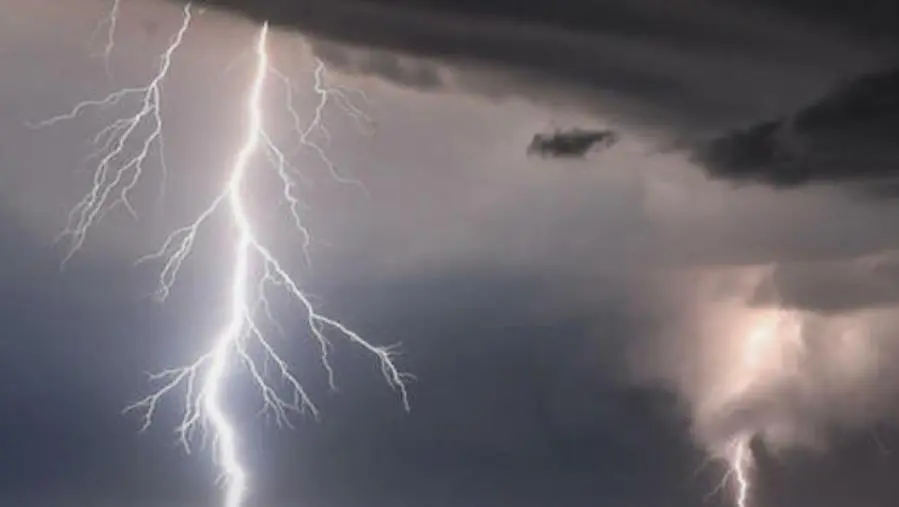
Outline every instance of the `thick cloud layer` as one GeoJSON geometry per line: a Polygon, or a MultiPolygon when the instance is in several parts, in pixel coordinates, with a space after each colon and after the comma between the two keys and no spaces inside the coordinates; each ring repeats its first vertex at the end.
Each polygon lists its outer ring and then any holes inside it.
{"type": "Polygon", "coordinates": [[[895,140],[895,132],[899,131],[899,67],[857,79],[793,114],[733,132],[712,141],[709,145],[699,149],[696,156],[697,161],[705,166],[712,176],[739,181],[752,181],[787,187],[811,183],[877,180],[880,185],[894,183],[899,175],[899,149],[895,140]]]}
{"type": "Polygon", "coordinates": [[[432,89],[436,84],[435,79],[409,79],[390,58],[423,57],[463,72],[463,77],[446,83],[461,82],[484,93],[506,96],[524,95],[547,102],[622,114],[630,121],[647,125],[676,123],[676,130],[730,126],[778,115],[827,90],[833,82],[877,65],[889,51],[880,43],[866,41],[835,26],[810,24],[783,11],[757,8],[750,3],[735,3],[643,0],[638,2],[554,2],[551,10],[508,2],[419,2],[313,1],[308,2],[216,0],[207,3],[230,8],[258,19],[267,19],[319,39],[353,46],[362,57],[339,59],[345,63],[354,59],[356,71],[374,73],[407,84],[419,82],[432,89]]]}
{"type": "MultiPolygon", "coordinates": [[[[376,75],[402,85],[430,91],[460,87],[497,97],[521,96],[551,104],[589,110],[622,123],[647,129],[694,152],[694,157],[713,177],[780,186],[871,179],[892,180],[899,159],[889,134],[898,122],[896,72],[882,70],[895,62],[898,24],[894,2],[876,2],[862,10],[849,1],[811,2],[800,0],[769,2],[588,2],[573,0],[553,4],[552,9],[509,2],[443,2],[364,1],[314,2],[213,0],[208,3],[297,29],[316,38],[316,52],[332,65],[347,72],[376,75]]],[[[859,189],[866,195],[895,196],[896,181],[883,181],[859,189]]]]}
{"type": "Polygon", "coordinates": [[[828,314],[848,313],[863,309],[890,308],[899,304],[899,264],[894,252],[887,252],[875,256],[863,257],[849,261],[827,261],[800,263],[786,263],[779,265],[758,285],[752,298],[753,303],[762,306],[778,305],[782,307],[828,314]]]}

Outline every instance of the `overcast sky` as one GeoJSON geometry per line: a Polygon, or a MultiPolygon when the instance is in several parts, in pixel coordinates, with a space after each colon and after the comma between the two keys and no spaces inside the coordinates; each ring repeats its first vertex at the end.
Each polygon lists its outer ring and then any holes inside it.
{"type": "MultiPolygon", "coordinates": [[[[340,169],[366,188],[334,182],[314,156],[296,158],[306,177],[304,216],[315,237],[309,271],[286,224],[261,214],[266,234],[328,311],[379,344],[402,342],[401,367],[416,375],[408,415],[369,358],[341,344],[335,358],[339,393],[329,393],[298,314],[284,313],[288,357],[322,408],[321,422],[298,416],[295,430],[278,430],[256,417],[256,395],[236,381],[232,410],[245,435],[240,445],[252,467],[252,501],[258,505],[586,505],[618,507],[728,505],[727,493],[706,498],[724,471],[704,458],[737,433],[758,434],[756,506],[889,506],[897,494],[896,434],[899,277],[899,211],[894,175],[899,163],[889,128],[899,123],[891,3],[878,2],[866,16],[836,1],[813,12],[800,0],[755,9],[747,2],[561,2],[554,14],[508,2],[284,2],[219,1],[235,10],[199,10],[162,91],[167,177],[154,157],[135,197],[139,220],[118,210],[89,235],[84,247],[60,272],[64,250],[53,240],[91,181],[90,140],[121,108],[39,130],[26,127],[123,86],[139,86],[151,78],[161,52],[181,21],[181,3],[150,0],[123,0],[108,77],[103,61],[105,1],[0,0],[0,302],[0,404],[0,500],[3,504],[165,507],[218,505],[213,466],[203,451],[187,456],[173,442],[177,400],[170,401],[147,433],[120,409],[149,390],[145,373],[191,360],[222,320],[229,235],[221,220],[205,231],[166,304],[151,300],[160,265],[133,263],[203,209],[218,189],[242,133],[241,101],[252,69],[250,51],[261,19],[271,19],[273,63],[298,84],[297,107],[306,116],[316,104],[310,89],[316,56],[329,64],[328,82],[345,87],[374,123],[367,131],[332,106],[326,114],[332,139],[326,148],[340,169]],[[547,160],[525,156],[532,134],[558,127],[616,128],[622,141],[583,160],[547,160]],[[796,343],[783,338],[763,352],[765,363],[741,395],[721,398],[719,389],[740,381],[746,337],[780,309],[794,310],[804,325],[796,343]]],[[[291,141],[282,88],[273,80],[267,94],[268,124],[278,141],[291,141]]],[[[278,191],[262,181],[253,192],[255,209],[270,214],[278,191]]]]}

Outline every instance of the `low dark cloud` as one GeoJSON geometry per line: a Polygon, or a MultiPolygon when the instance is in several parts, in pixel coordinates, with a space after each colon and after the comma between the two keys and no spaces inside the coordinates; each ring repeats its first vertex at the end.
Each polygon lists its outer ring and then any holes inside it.
{"type": "Polygon", "coordinates": [[[312,42],[312,48],[315,54],[329,65],[329,68],[353,74],[372,75],[377,75],[397,85],[418,90],[432,91],[444,89],[449,86],[440,66],[418,59],[406,57],[383,50],[372,50],[362,54],[347,50],[342,46],[326,40],[321,40],[312,42]]]}
{"type": "Polygon", "coordinates": [[[899,152],[895,140],[895,132],[899,131],[899,67],[864,76],[840,88],[793,114],[761,123],[722,136],[696,151],[695,159],[706,168],[711,176],[742,182],[754,182],[783,187],[791,187],[811,183],[855,182],[877,180],[871,191],[880,195],[892,195],[899,172],[899,152]]]}
{"type": "MultiPolygon", "coordinates": [[[[679,130],[728,126],[779,114],[824,90],[833,81],[872,67],[885,54],[884,43],[862,37],[838,23],[810,23],[786,9],[762,8],[747,2],[730,3],[702,2],[586,2],[575,0],[553,3],[552,8],[503,1],[493,2],[323,1],[297,2],[281,1],[209,0],[206,4],[226,8],[259,20],[264,19],[358,53],[356,58],[343,56],[331,45],[321,56],[343,68],[429,89],[449,82],[433,79],[436,71],[398,69],[400,59],[427,58],[429,65],[443,65],[465,74],[450,82],[491,95],[522,96],[551,103],[586,106],[604,114],[619,113],[630,121],[647,125],[675,123],[679,130]]],[[[866,20],[868,13],[855,13],[866,20]]]]}
{"type": "Polygon", "coordinates": [[[611,130],[594,130],[577,128],[569,130],[558,130],[554,132],[535,134],[527,148],[527,154],[536,154],[546,158],[585,158],[588,153],[593,153],[605,150],[616,144],[619,139],[619,134],[611,130]]]}
{"type": "Polygon", "coordinates": [[[212,0],[206,3],[295,29],[313,38],[316,53],[334,67],[350,73],[376,76],[404,86],[435,92],[460,87],[494,97],[522,96],[534,101],[583,110],[658,134],[694,153],[694,158],[712,177],[786,187],[815,182],[849,182],[876,178],[879,183],[852,189],[866,196],[895,197],[899,159],[889,134],[899,122],[899,70],[877,71],[895,60],[899,23],[894,2],[878,1],[863,9],[848,1],[811,2],[804,0],[748,2],[591,2],[569,0],[546,7],[509,2],[369,1],[313,2],[212,0]]]}
{"type": "Polygon", "coordinates": [[[899,4],[892,0],[873,0],[866,2],[862,5],[852,0],[755,0],[756,4],[783,11],[788,14],[814,21],[824,22],[855,34],[860,37],[894,41],[899,39],[899,4]]]}

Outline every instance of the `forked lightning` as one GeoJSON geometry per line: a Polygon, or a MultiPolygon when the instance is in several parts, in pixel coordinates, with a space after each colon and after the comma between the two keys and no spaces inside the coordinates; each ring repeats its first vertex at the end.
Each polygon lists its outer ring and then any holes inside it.
{"type": "MultiPolygon", "coordinates": [[[[189,257],[200,230],[214,214],[226,212],[236,233],[231,252],[229,317],[206,353],[187,366],[167,370],[151,377],[162,387],[125,410],[143,410],[143,429],[151,425],[159,402],[178,387],[185,392],[183,417],[177,429],[180,441],[189,453],[194,429],[210,430],[214,445],[213,455],[225,482],[224,507],[241,507],[248,493],[248,474],[239,457],[239,436],[225,409],[225,376],[236,361],[244,366],[260,391],[265,410],[271,411],[278,423],[289,425],[288,411],[308,411],[317,416],[318,410],[287,364],[263,334],[258,315],[272,319],[265,291],[273,287],[282,289],[305,311],[309,332],[317,342],[330,385],[334,387],[334,372],[329,362],[330,333],[338,334],[376,357],[386,382],[397,391],[406,410],[410,409],[406,382],[412,377],[400,371],[394,361],[394,348],[374,345],[338,321],[319,313],[279,258],[257,236],[245,200],[246,184],[262,153],[274,167],[297,230],[307,246],[311,237],[301,219],[294,168],[287,163],[293,153],[279,149],[265,129],[265,117],[262,105],[268,77],[276,76],[286,88],[286,108],[297,130],[297,149],[309,148],[319,156],[332,175],[341,181],[357,182],[340,176],[322,148],[310,139],[314,130],[329,135],[322,122],[325,105],[333,103],[366,125],[371,120],[351,102],[348,90],[324,85],[325,65],[317,62],[314,91],[320,99],[310,122],[304,126],[293,104],[293,86],[285,74],[272,67],[268,49],[269,27],[267,22],[261,26],[254,46],[255,68],[243,105],[246,120],[245,135],[235,155],[221,191],[195,220],[171,233],[159,250],[140,260],[161,262],[158,297],[166,299],[185,260],[189,257]],[[286,390],[269,381],[263,363],[273,365],[278,378],[288,386],[286,390]]],[[[146,86],[121,89],[100,100],[83,101],[70,111],[33,126],[47,127],[76,118],[91,108],[106,109],[136,103],[137,113],[115,120],[95,136],[97,165],[90,190],[73,209],[59,240],[67,240],[66,263],[81,249],[89,232],[112,210],[120,206],[137,215],[129,197],[139,182],[154,149],[163,152],[162,84],[168,75],[175,55],[192,24],[192,4],[184,5],[182,22],[160,59],[158,70],[146,86]]],[[[106,20],[107,42],[104,56],[108,59],[114,48],[120,0],[115,0],[106,20]]]]}
{"type": "Polygon", "coordinates": [[[734,507],[748,507],[748,502],[751,485],[750,473],[752,466],[752,454],[749,444],[749,439],[741,436],[733,440],[727,449],[726,454],[723,458],[727,464],[727,470],[718,486],[706,498],[720,491],[732,488],[734,492],[734,507]]]}

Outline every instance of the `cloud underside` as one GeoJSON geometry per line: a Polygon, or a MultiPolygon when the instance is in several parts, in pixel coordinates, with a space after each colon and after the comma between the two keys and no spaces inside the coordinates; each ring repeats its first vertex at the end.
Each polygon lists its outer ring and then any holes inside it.
{"type": "Polygon", "coordinates": [[[899,193],[899,154],[890,134],[899,124],[899,70],[880,70],[892,60],[895,32],[883,23],[896,8],[891,2],[875,2],[862,13],[849,2],[810,3],[806,1],[710,3],[664,4],[648,0],[629,3],[564,1],[550,10],[503,1],[481,2],[278,1],[210,0],[205,3],[296,29],[313,38],[316,53],[334,67],[348,72],[378,76],[400,85],[430,91],[458,88],[498,97],[520,96],[558,106],[574,107],[662,134],[666,145],[673,141],[693,154],[693,159],[715,178],[789,188],[810,183],[839,183],[870,196],[891,197],[899,193]]]}
{"type": "Polygon", "coordinates": [[[853,39],[835,39],[832,31],[801,28],[794,19],[744,4],[639,1],[630,3],[562,1],[549,9],[504,1],[486,2],[450,2],[286,1],[207,0],[207,4],[230,9],[259,20],[266,19],[314,38],[319,55],[344,70],[376,75],[407,86],[431,90],[462,86],[470,91],[496,96],[526,96],[531,99],[621,116],[631,122],[647,125],[671,124],[671,131],[712,131],[776,115],[826,90],[835,80],[871,67],[876,61],[853,39]],[[439,67],[448,67],[464,75],[449,80],[439,67]]]}
{"type": "Polygon", "coordinates": [[[899,305],[899,259],[892,257],[863,259],[852,262],[828,262],[778,265],[773,271],[772,275],[758,286],[751,299],[752,303],[759,306],[778,306],[827,314],[841,314],[866,309],[887,309],[899,305]]]}
{"type": "Polygon", "coordinates": [[[779,187],[793,187],[811,183],[870,183],[862,188],[874,195],[894,196],[899,188],[899,146],[895,141],[895,133],[899,131],[899,67],[885,71],[861,77],[795,113],[723,135],[696,151],[695,157],[713,177],[762,183],[779,187]]]}

